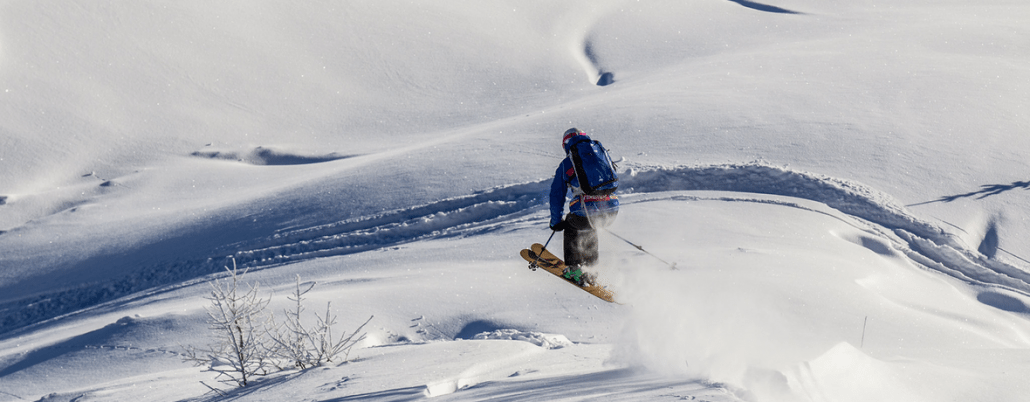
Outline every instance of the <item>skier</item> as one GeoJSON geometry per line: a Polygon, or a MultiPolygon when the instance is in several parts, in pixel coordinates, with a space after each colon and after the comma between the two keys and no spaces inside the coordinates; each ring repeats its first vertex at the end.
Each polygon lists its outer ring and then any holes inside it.
{"type": "MultiPolygon", "coordinates": [[[[566,155],[557,168],[551,187],[550,196],[550,228],[554,231],[564,231],[563,251],[566,268],[564,277],[571,279],[582,286],[590,280],[584,280],[582,268],[596,264],[598,260],[598,241],[596,228],[608,226],[616,217],[619,207],[619,201],[613,190],[617,185],[617,178],[613,184],[607,183],[608,191],[598,191],[591,189],[592,195],[585,194],[582,183],[592,183],[593,177],[579,177],[573,158],[572,149],[574,145],[584,141],[593,141],[585,133],[575,128],[571,128],[564,133],[562,142],[566,155]],[[573,194],[569,205],[569,213],[563,217],[565,201],[570,190],[573,194]]],[[[615,168],[599,143],[596,143],[602,154],[600,162],[603,169],[594,170],[606,171],[611,177],[615,176],[615,168]]],[[[581,173],[587,175],[592,173],[581,173]]]]}

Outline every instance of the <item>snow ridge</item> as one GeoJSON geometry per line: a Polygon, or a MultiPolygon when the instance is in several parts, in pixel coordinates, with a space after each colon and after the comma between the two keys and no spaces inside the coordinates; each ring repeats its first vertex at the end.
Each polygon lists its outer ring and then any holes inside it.
{"type": "Polygon", "coordinates": [[[850,216],[881,226],[895,234],[879,233],[885,237],[892,238],[908,257],[926,267],[966,281],[986,286],[1004,286],[1030,295],[1030,272],[1000,260],[992,259],[963,245],[955,236],[935,224],[915,218],[900,204],[887,195],[855,182],[756,163],[712,166],[657,168],[634,168],[629,170],[628,178],[623,179],[623,188],[631,192],[654,193],[662,191],[686,191],[695,190],[746,192],[793,197],[817,201],[850,216]]]}

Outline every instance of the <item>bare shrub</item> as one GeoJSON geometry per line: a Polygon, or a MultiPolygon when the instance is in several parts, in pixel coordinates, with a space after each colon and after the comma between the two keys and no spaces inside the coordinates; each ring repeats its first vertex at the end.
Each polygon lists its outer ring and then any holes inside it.
{"type": "Polygon", "coordinates": [[[229,276],[223,281],[212,281],[211,292],[207,298],[212,304],[206,308],[210,330],[215,337],[215,342],[204,348],[185,346],[186,354],[184,359],[198,366],[207,366],[209,370],[218,373],[219,382],[245,387],[255,376],[268,374],[274,366],[270,358],[275,349],[270,349],[262,335],[271,317],[263,312],[271,299],[259,298],[257,285],[251,286],[244,293],[240,287],[241,281],[246,272],[239,273],[234,258],[232,270],[226,267],[229,276]]]}
{"type": "MultiPolygon", "coordinates": [[[[327,302],[325,315],[314,315],[315,325],[309,328],[302,323],[304,297],[316,284],[302,285],[298,275],[294,293],[287,298],[295,303],[291,309],[284,310],[285,322],[277,323],[272,314],[265,312],[271,298],[259,298],[257,285],[250,286],[245,292],[240,288],[245,271],[239,274],[234,258],[232,268],[225,267],[228,274],[224,281],[212,281],[211,294],[205,298],[212,302],[207,308],[209,328],[214,336],[214,342],[203,348],[184,346],[184,360],[198,366],[207,366],[208,370],[218,373],[218,382],[244,388],[256,377],[287,369],[304,369],[332,362],[347,362],[352,348],[367,337],[361,330],[372,320],[372,316],[349,335],[345,331],[338,336],[333,333],[338,317],[331,312],[331,304],[327,302]]],[[[212,391],[222,392],[209,386],[212,391]]]]}
{"type": "Polygon", "coordinates": [[[348,336],[346,332],[337,337],[333,333],[337,317],[331,313],[331,302],[327,302],[325,315],[315,315],[316,321],[315,327],[309,328],[302,323],[302,314],[305,310],[303,306],[304,297],[316,284],[302,285],[297,275],[295,291],[287,298],[295,303],[291,310],[284,310],[286,321],[267,333],[271,339],[277,346],[278,356],[282,364],[281,369],[292,368],[303,369],[320,365],[333,361],[342,355],[342,362],[346,362],[351,349],[358,343],[365,339],[366,333],[359,333],[373,317],[367,320],[348,336]]]}

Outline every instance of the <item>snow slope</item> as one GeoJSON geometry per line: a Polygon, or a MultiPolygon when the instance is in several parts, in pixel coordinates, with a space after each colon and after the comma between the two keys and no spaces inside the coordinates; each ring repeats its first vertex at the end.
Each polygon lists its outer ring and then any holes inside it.
{"type": "Polygon", "coordinates": [[[353,362],[273,376],[229,396],[240,400],[579,399],[832,400],[1018,400],[1026,392],[1030,254],[1025,171],[1030,98],[1028,6],[1017,1],[877,2],[624,1],[537,3],[404,2],[142,2],[11,1],[0,4],[0,385],[0,400],[165,400],[202,399],[214,375],[180,362],[181,347],[204,332],[204,294],[232,255],[283,309],[295,276],[318,283],[312,305],[330,301],[346,324],[374,317],[369,339],[353,362]],[[542,274],[526,270],[516,251],[546,238],[546,190],[559,160],[559,133],[574,125],[606,143],[623,168],[624,209],[611,230],[680,267],[675,271],[606,233],[599,273],[617,293],[621,304],[607,304],[542,274]]]}

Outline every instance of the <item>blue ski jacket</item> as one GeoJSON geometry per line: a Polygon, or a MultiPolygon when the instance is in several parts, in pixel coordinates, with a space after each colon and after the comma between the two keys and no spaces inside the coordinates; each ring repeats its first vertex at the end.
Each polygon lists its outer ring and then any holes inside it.
{"type": "Polygon", "coordinates": [[[604,196],[589,196],[584,194],[575,173],[574,165],[568,155],[571,146],[576,142],[589,139],[589,137],[581,134],[582,139],[571,141],[565,145],[566,156],[559,165],[551,185],[550,196],[550,227],[561,222],[564,214],[565,201],[571,190],[572,198],[569,204],[569,213],[585,217],[599,213],[610,213],[617,212],[619,208],[619,200],[615,194],[604,196]]]}

